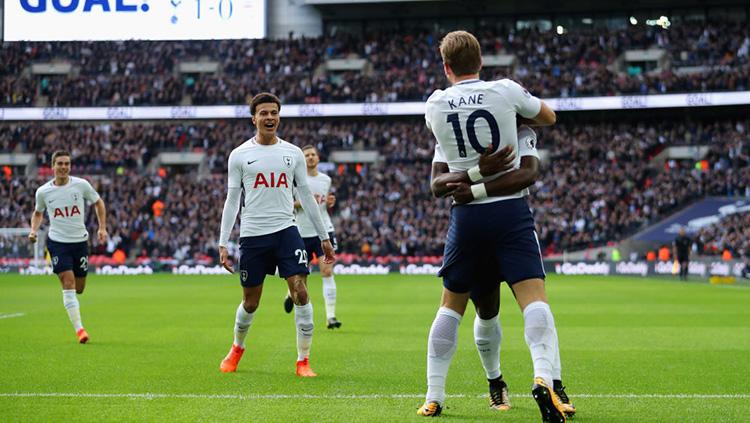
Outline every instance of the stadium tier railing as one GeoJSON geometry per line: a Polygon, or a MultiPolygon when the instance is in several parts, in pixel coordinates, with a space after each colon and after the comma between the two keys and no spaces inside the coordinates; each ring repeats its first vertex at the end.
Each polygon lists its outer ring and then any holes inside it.
{"type": "MultiPolygon", "coordinates": [[[[0,121],[120,120],[165,120],[250,118],[249,105],[221,105],[219,106],[160,106],[138,107],[54,107],[0,108],[0,121]]],[[[621,110],[692,107],[708,107],[742,105],[750,105],[750,91],[738,92],[709,92],[678,94],[553,98],[544,99],[554,110],[564,111],[621,110]]],[[[411,116],[424,114],[424,102],[382,102],[377,103],[307,104],[296,104],[284,105],[281,111],[282,117],[289,118],[365,116],[411,116]]]]}

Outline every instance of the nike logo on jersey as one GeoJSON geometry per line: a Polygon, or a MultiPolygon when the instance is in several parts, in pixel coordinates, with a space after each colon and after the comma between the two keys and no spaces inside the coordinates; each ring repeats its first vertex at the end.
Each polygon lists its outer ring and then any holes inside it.
{"type": "Polygon", "coordinates": [[[248,165],[252,165],[254,163],[258,161],[258,159],[252,161],[248,161],[247,163],[248,165]]]}

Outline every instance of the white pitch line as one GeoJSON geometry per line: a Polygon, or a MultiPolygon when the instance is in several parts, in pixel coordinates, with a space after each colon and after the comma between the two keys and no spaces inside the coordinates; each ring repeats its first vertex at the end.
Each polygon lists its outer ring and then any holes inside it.
{"type": "Polygon", "coordinates": [[[25,313],[13,313],[9,314],[0,314],[0,319],[3,319],[16,317],[20,317],[25,315],[25,313]]]}
{"type": "MultiPolygon", "coordinates": [[[[422,398],[425,394],[337,394],[325,395],[303,394],[181,394],[155,393],[48,393],[16,392],[14,393],[0,393],[0,397],[8,397],[17,398],[21,397],[52,398],[116,398],[139,399],[232,399],[238,400],[261,399],[387,399],[422,398]]],[[[638,394],[632,393],[630,394],[572,394],[571,398],[616,399],[750,399],[750,394],[638,394]]],[[[484,398],[485,394],[470,395],[456,394],[447,396],[451,398],[484,398]]],[[[516,398],[523,398],[528,395],[510,395],[516,398]]]]}

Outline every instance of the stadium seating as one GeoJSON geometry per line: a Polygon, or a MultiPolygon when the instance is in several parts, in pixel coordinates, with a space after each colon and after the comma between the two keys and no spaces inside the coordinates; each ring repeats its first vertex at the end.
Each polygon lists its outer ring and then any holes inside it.
{"type": "MultiPolygon", "coordinates": [[[[242,104],[254,93],[272,89],[285,103],[378,102],[424,100],[436,89],[445,86],[437,45],[441,34],[422,32],[377,32],[360,37],[344,34],[314,38],[273,40],[148,42],[2,43],[0,59],[4,65],[0,72],[0,106],[101,106],[242,104]],[[337,70],[328,60],[341,58],[360,59],[365,65],[360,69],[337,70]],[[32,65],[46,65],[56,63],[69,64],[71,71],[62,74],[32,69],[32,65]],[[216,65],[216,72],[178,66],[187,63],[216,65]]],[[[540,97],[567,97],[601,95],[750,90],[750,38],[744,34],[747,22],[717,21],[685,21],[666,30],[658,27],[638,26],[625,29],[573,29],[561,35],[551,31],[495,29],[478,30],[486,57],[502,55],[513,63],[509,66],[486,66],[483,76],[487,78],[511,76],[540,97]],[[637,50],[654,52],[662,59],[659,66],[624,61],[624,53],[637,50]]]]}
{"type": "MultiPolygon", "coordinates": [[[[74,155],[73,174],[90,176],[109,204],[112,240],[105,246],[94,245],[94,250],[107,255],[120,248],[133,257],[167,257],[196,260],[214,257],[225,188],[226,158],[233,147],[253,134],[249,123],[242,121],[222,121],[206,123],[124,123],[43,125],[39,124],[8,125],[0,128],[0,150],[37,153],[39,177],[12,176],[0,194],[15,201],[0,206],[0,227],[26,226],[35,188],[49,176],[48,153],[59,147],[70,148],[74,155]],[[206,171],[200,178],[194,168],[151,168],[148,161],[162,151],[205,151],[206,171]],[[153,206],[157,198],[165,204],[158,217],[153,206]]],[[[750,120],[705,121],[676,120],[634,124],[562,122],[552,128],[539,130],[539,146],[549,154],[540,179],[532,189],[530,200],[535,212],[539,236],[546,253],[585,248],[617,240],[703,195],[750,195],[750,153],[747,141],[750,120]],[[658,167],[649,159],[668,145],[710,145],[706,160],[710,167],[697,170],[694,161],[669,161],[658,167]]],[[[334,150],[375,149],[385,158],[380,164],[335,166],[334,184],[338,201],[335,209],[341,252],[365,256],[433,256],[440,255],[450,207],[448,200],[435,200],[428,191],[433,139],[419,117],[410,119],[331,121],[307,120],[283,120],[281,136],[299,145],[311,143],[320,146],[324,159],[334,150]]]]}

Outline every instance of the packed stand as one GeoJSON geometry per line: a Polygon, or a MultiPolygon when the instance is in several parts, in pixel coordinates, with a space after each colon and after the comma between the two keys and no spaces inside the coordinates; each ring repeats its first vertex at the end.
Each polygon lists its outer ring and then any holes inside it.
{"type": "MultiPolygon", "coordinates": [[[[707,195],[750,196],[750,121],[705,122],[682,120],[649,123],[565,123],[539,130],[539,146],[549,151],[549,159],[530,196],[545,254],[580,249],[619,239],[693,200],[707,195]],[[710,145],[707,169],[697,169],[694,162],[666,162],[662,169],[653,168],[648,160],[666,146],[679,144],[710,145]]],[[[208,123],[182,123],[164,124],[122,123],[50,125],[12,125],[0,127],[0,151],[36,151],[39,170],[49,177],[49,153],[59,147],[70,148],[74,157],[72,174],[91,175],[110,209],[113,239],[108,245],[94,247],[106,254],[119,248],[132,257],[176,257],[181,259],[214,257],[218,223],[225,193],[226,158],[231,150],[254,133],[248,122],[220,121],[208,123]],[[149,159],[162,151],[205,151],[207,174],[200,177],[176,168],[149,169],[149,159]]],[[[450,212],[448,200],[434,200],[428,191],[433,139],[420,118],[406,119],[333,121],[307,120],[283,120],[279,136],[298,145],[311,144],[318,146],[324,159],[335,149],[377,149],[384,159],[375,165],[335,165],[332,175],[337,197],[335,217],[343,252],[364,255],[439,255],[450,212]]],[[[14,200],[0,210],[0,227],[26,227],[33,204],[33,191],[44,179],[13,176],[0,194],[14,200]]]]}
{"type": "Polygon", "coordinates": [[[714,255],[720,255],[726,251],[734,258],[750,257],[750,212],[744,212],[732,214],[724,217],[718,222],[702,229],[695,235],[695,242],[701,254],[714,255]]]}
{"type": "MultiPolygon", "coordinates": [[[[423,101],[436,89],[446,87],[437,46],[441,33],[382,31],[360,36],[341,34],[311,38],[272,40],[172,41],[2,43],[0,58],[5,65],[0,71],[0,106],[30,106],[42,95],[50,106],[108,106],[181,105],[186,98],[195,105],[242,104],[255,93],[265,90],[274,91],[286,103],[423,101]],[[21,76],[31,63],[70,60],[76,71],[70,75],[21,76]],[[363,57],[370,65],[362,71],[328,72],[320,68],[327,58],[363,57]],[[219,62],[219,72],[179,74],[175,67],[180,61],[207,60],[219,62]]],[[[679,23],[667,29],[640,25],[617,30],[604,28],[573,30],[560,35],[553,31],[541,32],[535,29],[481,28],[477,31],[485,55],[512,54],[518,59],[514,69],[486,67],[483,78],[513,77],[540,97],[565,97],[603,95],[750,90],[750,36],[746,22],[718,21],[679,23]],[[665,49],[673,66],[655,75],[645,72],[614,72],[615,62],[625,50],[651,47],[665,49]],[[676,67],[694,67],[690,72],[678,72],[676,67]]]]}

